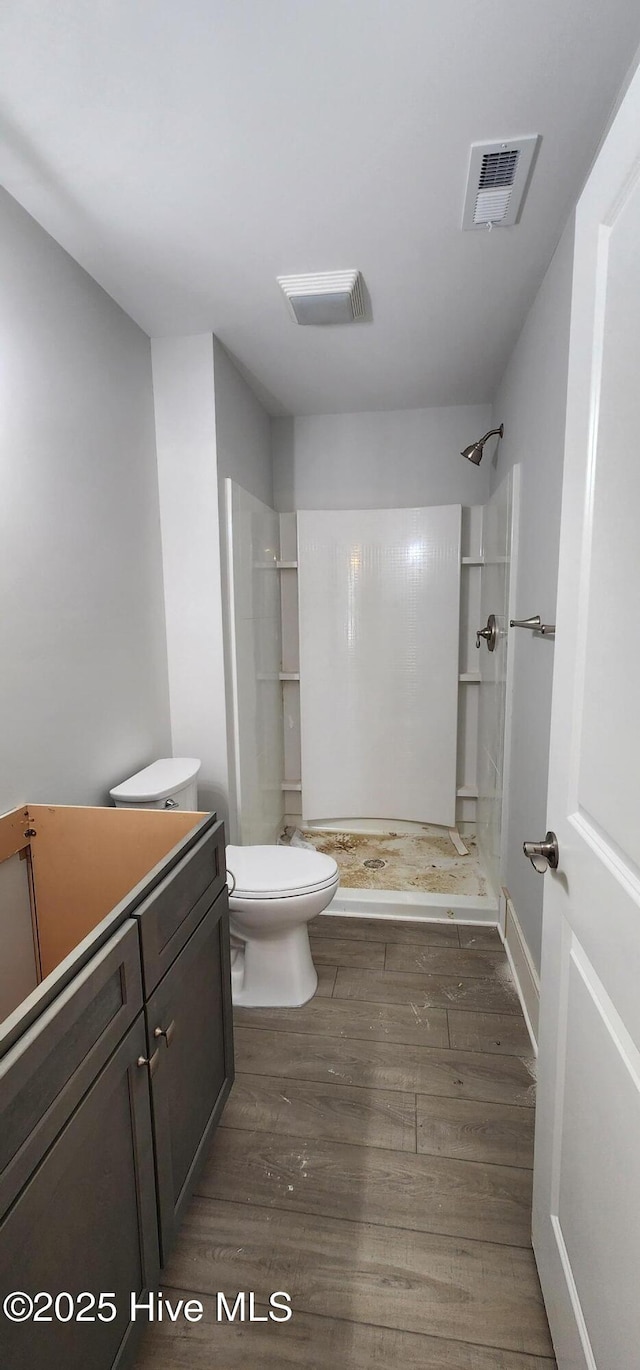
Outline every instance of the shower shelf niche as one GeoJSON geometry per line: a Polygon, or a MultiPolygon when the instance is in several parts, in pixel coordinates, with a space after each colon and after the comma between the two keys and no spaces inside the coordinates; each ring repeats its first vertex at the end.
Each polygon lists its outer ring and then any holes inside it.
{"type": "Polygon", "coordinates": [[[464,672],[459,675],[459,683],[481,683],[481,676],[480,672],[469,671],[471,672],[464,672]]]}

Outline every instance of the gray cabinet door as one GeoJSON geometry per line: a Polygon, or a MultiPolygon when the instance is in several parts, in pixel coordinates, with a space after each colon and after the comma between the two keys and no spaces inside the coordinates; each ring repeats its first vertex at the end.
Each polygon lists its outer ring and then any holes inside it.
{"type": "Polygon", "coordinates": [[[130,918],[0,1059],[0,1217],[22,1188],[142,1008],[142,991],[137,926],[130,918]]]}
{"type": "MultiPolygon", "coordinates": [[[[136,1064],[146,1049],[144,1019],[141,1012],[0,1224],[0,1306],[8,1292],[22,1291],[33,1298],[41,1292],[70,1294],[77,1305],[79,1294],[111,1294],[118,1310],[114,1321],[100,1321],[94,1308],[95,1321],[47,1321],[12,1323],[0,1314],[1,1364],[9,1370],[88,1370],[124,1369],[132,1361],[137,1334],[144,1323],[129,1324],[130,1297],[156,1285],[159,1273],[148,1072],[136,1064]]],[[[52,1317],[52,1311],[38,1300],[42,1312],[52,1317]]]]}
{"type": "Polygon", "coordinates": [[[188,942],[146,1005],[149,1056],[158,1051],[151,1082],[162,1264],[166,1262],[185,1204],[234,1079],[227,892],[225,888],[209,909],[188,942]]]}
{"type": "Polygon", "coordinates": [[[139,922],[140,930],[145,998],[149,997],[188,940],[210,906],[226,884],[224,824],[217,822],[153,890],[147,899],[132,912],[139,922]]]}

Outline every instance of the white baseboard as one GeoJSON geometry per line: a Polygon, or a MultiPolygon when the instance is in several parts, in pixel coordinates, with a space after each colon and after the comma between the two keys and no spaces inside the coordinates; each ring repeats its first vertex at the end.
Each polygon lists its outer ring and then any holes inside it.
{"type": "Polygon", "coordinates": [[[537,1056],[537,1045],[540,989],[539,977],[510,895],[507,889],[503,887],[500,899],[499,931],[502,938],[521,1004],[534,1051],[537,1056]]]}

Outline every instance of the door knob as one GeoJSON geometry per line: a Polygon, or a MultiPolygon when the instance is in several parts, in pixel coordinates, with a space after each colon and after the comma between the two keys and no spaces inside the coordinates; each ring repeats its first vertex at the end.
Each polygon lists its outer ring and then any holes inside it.
{"type": "Polygon", "coordinates": [[[557,869],[559,862],[559,850],[557,838],[553,831],[548,831],[544,840],[539,842],[524,841],[523,846],[523,852],[538,873],[545,873],[548,868],[557,869]]]}
{"type": "Polygon", "coordinates": [[[486,641],[489,652],[494,652],[498,639],[498,629],[496,617],[493,613],[488,616],[486,627],[476,631],[476,646],[479,650],[481,643],[481,638],[486,641]]]}

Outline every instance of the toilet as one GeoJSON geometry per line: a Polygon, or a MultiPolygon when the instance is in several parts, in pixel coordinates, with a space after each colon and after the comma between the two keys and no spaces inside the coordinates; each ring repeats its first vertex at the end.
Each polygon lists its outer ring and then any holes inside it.
{"type": "MultiPolygon", "coordinates": [[[[297,1007],[309,1001],[316,991],[318,979],[311,955],[307,923],[329,906],[338,888],[339,878],[337,863],[330,857],[307,848],[258,845],[226,848],[232,945],[232,990],[234,1004],[256,1007],[297,1007]]],[[[193,758],[165,758],[156,761],[109,791],[116,807],[198,810],[197,777],[201,762],[193,758]]]]}
{"type": "Polygon", "coordinates": [[[201,764],[200,760],[193,758],[163,758],[156,761],[109,791],[115,807],[128,807],[194,811],[198,809],[196,780],[201,764]]]}
{"type": "Polygon", "coordinates": [[[230,922],[232,937],[232,991],[234,1004],[250,1007],[298,1007],[310,1000],[317,989],[318,977],[311,955],[307,923],[329,906],[338,888],[339,876],[337,864],[332,858],[312,850],[285,846],[228,846],[226,856],[230,885],[230,922]]]}

